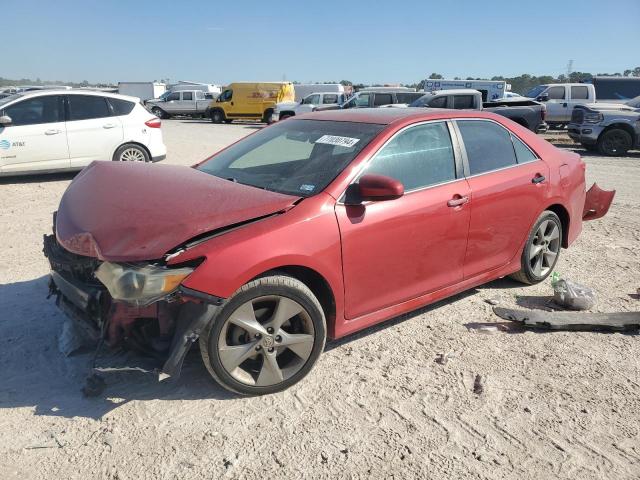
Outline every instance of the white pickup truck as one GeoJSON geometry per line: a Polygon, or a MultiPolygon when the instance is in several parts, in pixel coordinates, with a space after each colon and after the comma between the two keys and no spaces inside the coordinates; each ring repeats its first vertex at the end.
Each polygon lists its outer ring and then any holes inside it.
{"type": "Polygon", "coordinates": [[[596,99],[596,92],[593,84],[575,83],[568,83],[566,84],[552,84],[538,85],[525,94],[525,96],[537,101],[542,102],[546,105],[546,115],[545,119],[550,128],[561,127],[568,123],[571,119],[573,109],[575,105],[595,103],[596,99]]]}
{"type": "Polygon", "coordinates": [[[298,115],[315,111],[318,107],[330,105],[342,105],[345,101],[345,94],[338,92],[315,92],[303,98],[300,103],[294,102],[281,102],[276,104],[272,117],[272,121],[283,120],[292,116],[298,115]]]}
{"type": "Polygon", "coordinates": [[[183,90],[167,92],[157,99],[148,100],[144,102],[147,107],[152,113],[160,118],[165,119],[169,118],[174,115],[181,115],[197,117],[203,117],[205,114],[209,105],[214,98],[212,94],[198,90],[183,90]]]}

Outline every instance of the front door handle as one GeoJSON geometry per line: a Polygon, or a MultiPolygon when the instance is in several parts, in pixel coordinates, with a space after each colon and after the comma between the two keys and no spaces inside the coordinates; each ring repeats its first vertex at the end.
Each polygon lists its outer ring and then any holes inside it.
{"type": "Polygon", "coordinates": [[[62,131],[58,129],[49,129],[44,132],[46,136],[47,135],[55,135],[61,133],[62,131]]]}
{"type": "Polygon", "coordinates": [[[103,127],[104,129],[108,129],[115,128],[117,125],[113,123],[107,123],[109,124],[104,124],[103,127]]]}
{"type": "Polygon", "coordinates": [[[563,103],[562,105],[563,107],[567,107],[569,105],[567,103],[563,103]]]}
{"type": "Polygon", "coordinates": [[[532,178],[531,182],[534,184],[538,184],[543,182],[547,179],[546,178],[544,175],[538,174],[536,176],[532,178]]]}
{"type": "Polygon", "coordinates": [[[449,207],[456,207],[461,206],[465,204],[469,201],[469,197],[465,195],[466,196],[455,195],[452,199],[448,200],[447,205],[449,207]]]}

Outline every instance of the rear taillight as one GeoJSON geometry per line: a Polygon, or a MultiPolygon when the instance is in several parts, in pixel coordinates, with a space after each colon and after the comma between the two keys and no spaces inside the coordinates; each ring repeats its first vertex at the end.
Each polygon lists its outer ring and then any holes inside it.
{"type": "Polygon", "coordinates": [[[159,118],[155,117],[145,122],[145,125],[151,128],[160,128],[161,126],[161,121],[159,118]]]}

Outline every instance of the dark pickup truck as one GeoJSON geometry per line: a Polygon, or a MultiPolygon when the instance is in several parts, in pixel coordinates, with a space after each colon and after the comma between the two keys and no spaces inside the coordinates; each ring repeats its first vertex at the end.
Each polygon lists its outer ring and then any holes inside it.
{"type": "Polygon", "coordinates": [[[534,132],[539,133],[546,131],[549,127],[545,122],[546,107],[541,103],[528,99],[508,98],[487,102],[482,102],[482,95],[479,91],[470,89],[459,89],[455,90],[440,90],[427,93],[409,105],[411,107],[420,107],[439,108],[481,110],[495,113],[508,118],[534,132]]]}

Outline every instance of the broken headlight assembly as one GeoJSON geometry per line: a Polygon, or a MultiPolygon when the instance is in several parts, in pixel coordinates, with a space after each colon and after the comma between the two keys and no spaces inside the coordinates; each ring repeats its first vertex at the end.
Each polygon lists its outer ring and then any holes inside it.
{"type": "Polygon", "coordinates": [[[180,283],[195,269],[186,267],[178,268],[170,268],[153,265],[138,265],[103,262],[95,272],[95,277],[103,283],[114,300],[121,301],[141,306],[146,306],[167,296],[177,290],[180,283]]]}

